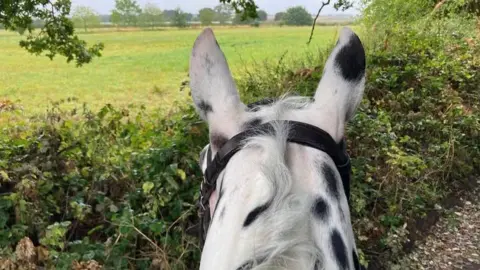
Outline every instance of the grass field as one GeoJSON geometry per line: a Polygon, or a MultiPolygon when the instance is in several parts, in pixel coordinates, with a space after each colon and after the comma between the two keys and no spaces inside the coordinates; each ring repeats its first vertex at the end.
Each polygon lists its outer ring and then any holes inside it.
{"type": "MultiPolygon", "coordinates": [[[[158,31],[113,31],[109,32],[101,31],[79,35],[90,44],[102,41],[105,45],[103,56],[80,68],[75,67],[74,63],[67,64],[64,57],[58,56],[52,61],[43,56],[33,56],[18,46],[21,37],[17,33],[0,32],[0,100],[9,100],[23,107],[25,114],[42,113],[50,102],[70,97],[74,97],[95,107],[110,103],[122,106],[133,103],[137,105],[145,105],[149,108],[165,108],[170,105],[172,100],[180,98],[185,94],[179,91],[181,82],[187,78],[189,54],[194,41],[202,29],[172,30],[158,31]]],[[[309,52],[313,52],[335,40],[339,27],[325,26],[316,28],[313,42],[309,46],[305,45],[310,32],[310,27],[292,28],[287,27],[235,28],[222,28],[214,29],[218,40],[228,59],[231,69],[235,72],[253,63],[268,60],[276,61],[286,53],[286,58],[295,59],[309,52]]]]}

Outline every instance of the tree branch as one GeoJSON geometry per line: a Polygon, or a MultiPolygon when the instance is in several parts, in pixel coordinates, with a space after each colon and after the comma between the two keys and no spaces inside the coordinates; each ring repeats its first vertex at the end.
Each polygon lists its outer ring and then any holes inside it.
{"type": "Polygon", "coordinates": [[[308,46],[310,44],[313,37],[314,30],[316,25],[316,22],[322,10],[325,6],[330,4],[330,0],[325,1],[327,2],[322,2],[322,5],[318,11],[316,16],[313,22],[311,31],[309,39],[307,43],[308,46]]]}

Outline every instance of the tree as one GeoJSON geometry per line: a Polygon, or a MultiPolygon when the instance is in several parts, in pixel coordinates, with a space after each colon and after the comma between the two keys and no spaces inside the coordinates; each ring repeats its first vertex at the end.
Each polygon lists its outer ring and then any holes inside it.
{"type": "Polygon", "coordinates": [[[179,28],[183,28],[187,26],[187,13],[185,13],[179,8],[177,8],[174,13],[173,15],[172,22],[173,25],[179,27],[179,28]]]}
{"type": "Polygon", "coordinates": [[[141,15],[141,20],[143,24],[143,25],[152,27],[153,28],[163,22],[163,14],[161,9],[156,5],[152,3],[147,3],[145,6],[141,15]]]}
{"type": "Polygon", "coordinates": [[[312,25],[313,21],[311,14],[309,14],[305,8],[300,6],[296,6],[298,7],[294,7],[287,9],[286,13],[284,17],[285,24],[290,25],[302,26],[303,25],[312,25]]]}
{"type": "Polygon", "coordinates": [[[112,12],[112,23],[118,24],[129,25],[137,25],[138,18],[141,13],[141,9],[135,0],[115,0],[115,8],[112,12]]]}
{"type": "Polygon", "coordinates": [[[214,10],[210,8],[204,8],[199,11],[199,19],[203,26],[204,25],[211,25],[214,19],[216,14],[214,10]]]}
{"type": "Polygon", "coordinates": [[[173,22],[173,19],[175,15],[176,11],[174,10],[164,10],[163,12],[163,16],[165,20],[166,21],[173,22]]]}
{"type": "Polygon", "coordinates": [[[248,21],[247,18],[257,18],[257,8],[258,8],[255,3],[255,0],[220,0],[221,3],[226,4],[230,4],[235,11],[236,15],[240,15],[240,18],[238,18],[238,21],[242,22],[243,21],[248,21]]]}
{"type": "Polygon", "coordinates": [[[110,17],[111,19],[111,23],[118,26],[119,25],[122,23],[122,16],[118,11],[114,10],[112,10],[112,13],[110,17]]]}
{"type": "Polygon", "coordinates": [[[68,17],[70,12],[71,2],[66,0],[59,1],[33,0],[26,1],[22,0],[10,0],[8,1],[0,0],[0,22],[6,30],[18,31],[22,36],[26,31],[28,34],[26,38],[20,41],[20,46],[29,52],[34,54],[39,55],[45,52],[46,56],[52,59],[58,54],[66,57],[68,62],[75,61],[78,66],[91,62],[94,57],[100,56],[104,46],[102,43],[95,44],[91,47],[87,47],[87,43],[76,36],[72,20],[68,17]],[[34,31],[33,24],[34,20],[43,21],[41,25],[41,31],[34,31]]]}
{"type": "Polygon", "coordinates": [[[238,25],[242,25],[251,24],[255,22],[255,20],[247,16],[243,13],[236,13],[232,21],[233,24],[238,25]]]}
{"type": "Polygon", "coordinates": [[[279,12],[275,14],[274,20],[277,21],[282,21],[286,13],[284,12],[279,12]]]}
{"type": "Polygon", "coordinates": [[[257,13],[258,17],[257,18],[261,21],[266,21],[268,16],[269,15],[265,12],[267,11],[261,10],[260,9],[257,13]]]}
{"type": "Polygon", "coordinates": [[[193,20],[195,16],[193,15],[195,14],[189,13],[185,13],[185,17],[187,22],[189,22],[193,20]]]}
{"type": "Polygon", "coordinates": [[[229,20],[232,18],[233,9],[231,5],[227,4],[220,4],[222,5],[217,5],[214,9],[214,10],[216,14],[216,20],[220,22],[220,24],[224,24],[229,20]]]}
{"type": "Polygon", "coordinates": [[[72,19],[76,27],[83,27],[86,33],[88,27],[92,27],[100,25],[100,20],[99,16],[92,8],[84,6],[79,6],[74,9],[74,11],[72,17],[72,19]]]}

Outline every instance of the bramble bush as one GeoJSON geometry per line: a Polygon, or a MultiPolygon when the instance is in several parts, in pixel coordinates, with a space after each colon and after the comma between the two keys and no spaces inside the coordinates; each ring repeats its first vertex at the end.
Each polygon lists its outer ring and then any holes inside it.
{"type": "Polygon", "coordinates": [[[194,225],[196,214],[195,201],[201,176],[196,163],[199,151],[206,140],[204,127],[198,124],[194,111],[187,106],[179,105],[183,110],[165,118],[154,117],[142,110],[131,116],[128,110],[119,110],[107,105],[98,112],[92,112],[86,107],[63,112],[59,103],[48,112],[43,121],[32,126],[27,122],[3,127],[0,143],[0,184],[0,255],[7,256],[13,252],[14,244],[25,236],[29,236],[35,245],[40,245],[48,249],[49,256],[37,264],[57,269],[69,269],[73,261],[96,260],[106,267],[115,269],[136,268],[147,268],[151,262],[141,258],[150,258],[165,267],[170,263],[172,269],[192,269],[199,258],[196,238],[183,234],[188,227],[194,225]]]}
{"type": "MultiPolygon", "coordinates": [[[[167,113],[147,112],[143,109],[121,109],[108,105],[95,113],[84,106],[66,111],[60,103],[54,105],[44,116],[3,125],[0,134],[0,259],[0,263],[21,264],[15,245],[27,235],[37,248],[36,264],[51,269],[69,269],[72,265],[93,260],[109,269],[196,269],[199,259],[198,239],[185,231],[194,231],[197,221],[196,204],[201,176],[197,161],[200,150],[207,143],[207,131],[190,104],[177,103],[176,110],[167,113]]],[[[363,260],[372,262],[393,263],[403,252],[410,233],[416,231],[415,220],[424,216],[445,198],[468,187],[472,179],[479,176],[480,160],[480,57],[479,30],[469,16],[443,17],[413,20],[402,27],[392,27],[387,23],[374,26],[375,18],[366,16],[362,38],[367,50],[367,81],[364,99],[357,114],[347,129],[348,150],[352,157],[352,218],[363,260]]],[[[238,82],[244,102],[253,102],[261,98],[279,96],[287,92],[312,95],[321,76],[324,61],[329,49],[306,57],[304,62],[293,62],[284,58],[277,62],[261,63],[243,73],[238,82]]]]}

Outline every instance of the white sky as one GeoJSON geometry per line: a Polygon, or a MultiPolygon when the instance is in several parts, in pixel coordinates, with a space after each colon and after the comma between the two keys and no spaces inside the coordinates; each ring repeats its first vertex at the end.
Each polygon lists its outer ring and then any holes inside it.
{"type": "MultiPolygon", "coordinates": [[[[162,9],[174,9],[179,7],[184,11],[196,14],[201,8],[208,7],[213,7],[219,4],[219,0],[141,0],[137,0],[137,2],[142,8],[147,2],[154,3],[162,9]]],[[[304,6],[311,14],[316,13],[321,5],[322,0],[299,0],[295,1],[291,0],[255,0],[258,7],[267,11],[267,13],[272,15],[277,12],[286,10],[289,7],[299,5],[304,6]]],[[[88,6],[94,9],[101,14],[109,14],[114,7],[115,0],[72,0],[72,6],[74,7],[80,5],[88,6]]],[[[333,14],[342,14],[342,11],[336,12],[332,5],[323,8],[322,15],[333,14]]],[[[345,12],[344,14],[358,14],[356,10],[352,9],[345,12]]],[[[333,4],[336,1],[332,1],[333,4]]]]}

